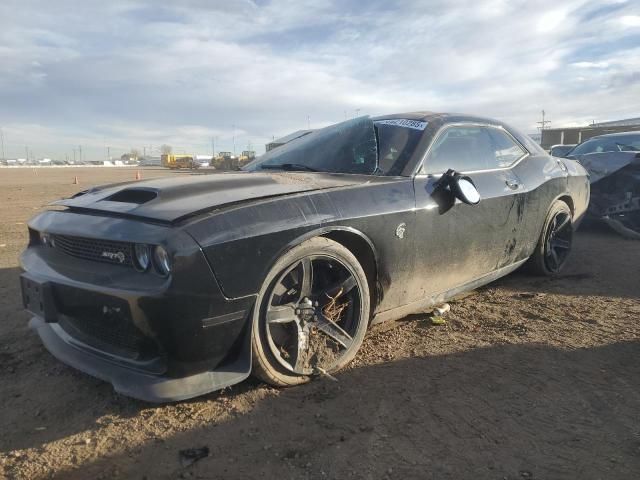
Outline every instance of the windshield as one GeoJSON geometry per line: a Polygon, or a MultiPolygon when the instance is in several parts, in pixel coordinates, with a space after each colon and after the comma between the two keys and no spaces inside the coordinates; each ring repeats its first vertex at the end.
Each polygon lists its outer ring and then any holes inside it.
{"type": "Polygon", "coordinates": [[[570,155],[581,155],[595,153],[611,152],[630,151],[640,151],[640,134],[633,135],[618,135],[597,137],[586,141],[583,143],[575,147],[570,153],[570,155]]]}
{"type": "Polygon", "coordinates": [[[312,171],[336,173],[390,175],[399,175],[410,158],[422,134],[427,122],[413,122],[423,125],[421,130],[401,125],[396,121],[387,124],[385,120],[373,122],[369,117],[359,117],[315,131],[269,151],[244,167],[246,171],[279,170],[312,171]]]}
{"type": "Polygon", "coordinates": [[[549,152],[551,156],[559,157],[563,157],[575,147],[575,145],[562,145],[558,146],[555,146],[551,148],[550,152],[549,152]]]}

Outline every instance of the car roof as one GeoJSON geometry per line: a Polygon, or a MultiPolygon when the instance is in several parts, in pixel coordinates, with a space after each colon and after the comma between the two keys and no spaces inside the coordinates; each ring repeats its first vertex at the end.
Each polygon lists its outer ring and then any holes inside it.
{"type": "Polygon", "coordinates": [[[423,111],[416,111],[414,112],[397,113],[377,116],[372,118],[374,121],[386,119],[406,119],[420,121],[430,121],[439,120],[445,123],[464,121],[502,125],[502,122],[490,118],[458,113],[423,111]]]}
{"type": "Polygon", "coordinates": [[[612,133],[599,135],[589,138],[589,140],[596,138],[600,138],[615,137],[620,136],[635,135],[639,135],[640,137],[640,130],[637,130],[633,131],[629,131],[612,133]]]}

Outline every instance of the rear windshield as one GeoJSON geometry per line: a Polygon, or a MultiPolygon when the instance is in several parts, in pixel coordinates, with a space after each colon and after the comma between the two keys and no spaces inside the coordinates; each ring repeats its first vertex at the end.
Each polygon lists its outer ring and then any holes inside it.
{"type": "Polygon", "coordinates": [[[312,171],[323,172],[380,175],[400,175],[410,158],[423,132],[426,122],[413,122],[403,124],[401,120],[383,120],[374,122],[368,117],[360,117],[314,131],[307,135],[295,139],[266,153],[247,165],[242,169],[249,171],[273,170],[312,171]]]}
{"type": "Polygon", "coordinates": [[[632,135],[618,135],[598,137],[588,140],[574,148],[570,153],[570,155],[581,155],[585,154],[609,152],[630,151],[640,151],[640,134],[634,134],[632,135]]]}

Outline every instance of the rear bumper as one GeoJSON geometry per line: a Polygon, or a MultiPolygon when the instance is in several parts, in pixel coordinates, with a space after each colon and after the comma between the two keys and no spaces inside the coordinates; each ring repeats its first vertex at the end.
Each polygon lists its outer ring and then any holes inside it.
{"type": "Polygon", "coordinates": [[[32,317],[28,327],[37,332],[47,350],[62,362],[83,372],[112,384],[115,391],[130,397],[150,402],[167,402],[184,400],[227,387],[242,381],[249,376],[251,361],[248,340],[243,347],[244,354],[238,356],[236,361],[213,371],[207,371],[179,378],[148,374],[117,363],[111,357],[104,355],[88,346],[80,343],[69,336],[56,323],[46,323],[41,317],[32,317]]]}

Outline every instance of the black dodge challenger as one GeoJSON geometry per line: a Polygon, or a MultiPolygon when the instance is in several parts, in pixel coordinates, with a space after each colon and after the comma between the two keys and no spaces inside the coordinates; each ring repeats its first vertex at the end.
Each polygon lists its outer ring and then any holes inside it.
{"type": "Polygon", "coordinates": [[[435,306],[458,293],[488,283],[526,264],[535,274],[556,274],[564,265],[571,248],[573,232],[588,207],[589,191],[587,173],[575,160],[552,158],[526,136],[499,121],[463,115],[422,112],[373,118],[362,117],[317,130],[266,153],[236,173],[186,175],[91,188],[54,204],[58,208],[39,214],[29,222],[30,241],[21,258],[23,302],[34,316],[30,323],[52,355],[78,369],[112,383],[117,392],[148,401],[177,401],[209,392],[240,382],[252,373],[275,386],[301,384],[316,375],[331,375],[355,357],[369,325],[435,306]]]}

